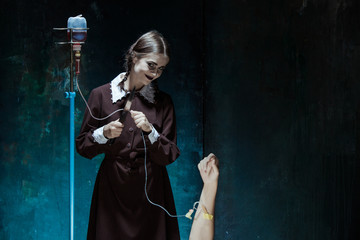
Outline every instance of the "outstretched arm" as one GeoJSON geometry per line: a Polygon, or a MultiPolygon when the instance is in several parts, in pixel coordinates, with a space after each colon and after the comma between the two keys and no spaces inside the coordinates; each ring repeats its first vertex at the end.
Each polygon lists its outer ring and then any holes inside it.
{"type": "Polygon", "coordinates": [[[198,168],[202,179],[204,184],[200,198],[199,204],[195,215],[190,234],[190,240],[209,240],[214,238],[214,218],[213,218],[215,207],[215,201],[218,183],[219,172],[218,167],[218,160],[215,155],[211,153],[198,164],[198,168]]]}

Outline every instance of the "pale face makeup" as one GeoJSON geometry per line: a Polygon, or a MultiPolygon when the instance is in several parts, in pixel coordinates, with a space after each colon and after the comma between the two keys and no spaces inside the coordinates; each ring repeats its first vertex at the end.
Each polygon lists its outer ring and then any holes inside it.
{"type": "Polygon", "coordinates": [[[149,84],[156,79],[160,77],[162,73],[169,61],[168,57],[162,54],[155,53],[151,53],[139,58],[135,57],[133,61],[133,67],[130,73],[131,84],[136,87],[136,89],[142,88],[144,86],[149,84]]]}

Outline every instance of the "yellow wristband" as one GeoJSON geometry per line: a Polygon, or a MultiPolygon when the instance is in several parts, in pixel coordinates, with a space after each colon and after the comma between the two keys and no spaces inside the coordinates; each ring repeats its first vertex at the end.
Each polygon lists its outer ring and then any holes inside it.
{"type": "Polygon", "coordinates": [[[213,215],[209,214],[205,206],[203,205],[201,205],[203,212],[203,218],[208,220],[212,220],[213,219],[213,215]]]}
{"type": "Polygon", "coordinates": [[[212,220],[213,219],[213,215],[207,213],[203,213],[203,218],[208,220],[212,220]]]}

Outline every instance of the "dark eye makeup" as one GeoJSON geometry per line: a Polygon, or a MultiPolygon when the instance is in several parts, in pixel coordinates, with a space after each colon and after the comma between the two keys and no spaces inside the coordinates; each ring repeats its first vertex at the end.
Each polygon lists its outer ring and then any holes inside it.
{"type": "Polygon", "coordinates": [[[156,65],[155,63],[151,62],[147,62],[147,63],[149,67],[149,68],[154,69],[155,69],[156,65]]]}
{"type": "MultiPolygon", "coordinates": [[[[157,64],[153,62],[147,62],[148,65],[150,70],[154,70],[156,68],[157,64]]],[[[165,67],[162,67],[158,68],[160,71],[162,71],[166,68],[165,67]]]]}

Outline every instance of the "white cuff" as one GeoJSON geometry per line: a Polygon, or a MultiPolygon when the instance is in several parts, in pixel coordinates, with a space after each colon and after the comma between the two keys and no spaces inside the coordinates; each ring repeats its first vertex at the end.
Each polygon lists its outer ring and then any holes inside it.
{"type": "Polygon", "coordinates": [[[103,144],[107,143],[108,139],[103,135],[103,130],[104,126],[99,128],[94,131],[92,136],[93,136],[95,142],[100,143],[98,144],[103,144]]]}
{"type": "Polygon", "coordinates": [[[149,133],[148,137],[151,143],[152,144],[157,141],[160,136],[160,135],[154,127],[152,125],[152,129],[151,133],[149,133]]]}

